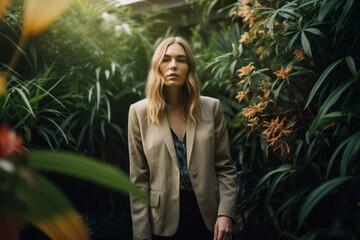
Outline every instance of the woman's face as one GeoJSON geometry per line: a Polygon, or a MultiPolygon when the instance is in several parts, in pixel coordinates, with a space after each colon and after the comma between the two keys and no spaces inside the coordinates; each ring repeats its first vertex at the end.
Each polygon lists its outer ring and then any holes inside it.
{"type": "Polygon", "coordinates": [[[176,43],[169,45],[164,56],[162,61],[159,67],[160,71],[163,75],[165,80],[164,81],[165,86],[171,87],[178,87],[184,85],[188,77],[188,73],[189,67],[187,63],[187,59],[185,51],[181,45],[176,43]]]}

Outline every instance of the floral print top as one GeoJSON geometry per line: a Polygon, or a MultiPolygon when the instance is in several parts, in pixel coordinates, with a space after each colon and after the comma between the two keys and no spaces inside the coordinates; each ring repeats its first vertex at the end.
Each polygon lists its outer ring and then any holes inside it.
{"type": "Polygon", "coordinates": [[[172,137],[173,139],[176,152],[180,174],[180,188],[182,188],[189,191],[192,191],[192,186],[187,167],[186,146],[186,134],[183,140],[180,140],[171,128],[172,137]]]}

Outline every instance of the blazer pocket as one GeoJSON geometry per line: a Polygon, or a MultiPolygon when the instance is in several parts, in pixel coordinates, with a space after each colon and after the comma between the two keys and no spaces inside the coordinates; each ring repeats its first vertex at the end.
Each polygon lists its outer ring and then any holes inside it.
{"type": "Polygon", "coordinates": [[[150,190],[150,207],[158,208],[160,204],[160,192],[155,190],[150,190]]]}

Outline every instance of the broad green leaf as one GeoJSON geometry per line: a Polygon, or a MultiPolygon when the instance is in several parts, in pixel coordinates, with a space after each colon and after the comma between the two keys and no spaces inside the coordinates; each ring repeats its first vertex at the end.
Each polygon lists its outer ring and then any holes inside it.
{"type": "Polygon", "coordinates": [[[91,102],[94,88],[96,86],[91,86],[88,91],[88,101],[91,102]]]}
{"type": "Polygon", "coordinates": [[[345,141],[341,142],[332,155],[329,161],[326,174],[326,179],[328,178],[333,164],[341,150],[347,145],[350,140],[350,138],[346,139],[345,141]]]}
{"type": "Polygon", "coordinates": [[[352,74],[354,79],[357,79],[357,72],[356,65],[354,59],[350,56],[348,56],[344,59],[346,59],[346,64],[347,62],[348,67],[352,74]]]}
{"type": "Polygon", "coordinates": [[[232,77],[235,72],[236,64],[237,64],[237,60],[236,60],[232,62],[229,68],[230,74],[232,77]]]}
{"type": "Polygon", "coordinates": [[[81,130],[77,138],[77,142],[76,145],[77,149],[79,149],[81,144],[83,143],[81,142],[83,142],[86,131],[89,129],[89,125],[88,127],[89,123],[87,121],[86,123],[82,125],[81,130]]]}
{"type": "Polygon", "coordinates": [[[101,86],[99,81],[97,81],[96,84],[96,95],[97,93],[96,97],[97,95],[96,104],[96,110],[99,110],[99,108],[101,100],[101,95],[100,97],[101,91],[101,86]]]}
{"type": "Polygon", "coordinates": [[[309,104],[312,100],[318,90],[324,81],[330,73],[343,59],[340,59],[330,65],[328,68],[326,68],[317,81],[311,91],[308,98],[307,102],[305,106],[305,108],[307,108],[309,104]]]}
{"type": "Polygon", "coordinates": [[[336,103],[346,89],[350,86],[356,81],[351,79],[343,83],[334,90],[331,93],[321,106],[317,114],[317,116],[313,121],[310,127],[309,128],[308,132],[309,132],[311,136],[317,128],[318,129],[320,125],[319,123],[324,121],[321,119],[323,118],[325,114],[330,108],[332,106],[336,103]]]}
{"type": "Polygon", "coordinates": [[[290,14],[291,15],[296,15],[296,12],[294,12],[294,8],[296,7],[296,3],[294,2],[293,2],[286,3],[286,4],[280,8],[273,11],[269,11],[268,13],[272,14],[268,21],[267,27],[271,35],[273,34],[274,24],[275,19],[279,13],[280,14],[282,12],[286,12],[290,14]]]}
{"type": "Polygon", "coordinates": [[[37,84],[32,82],[32,85],[36,86],[37,90],[37,91],[41,90],[45,93],[41,94],[39,93],[29,101],[29,102],[33,104],[38,102],[44,98],[45,97],[49,96],[60,105],[64,108],[66,107],[56,98],[50,93],[65,77],[66,76],[63,76],[54,84],[47,90],[42,87],[41,86],[37,84]]]}
{"type": "Polygon", "coordinates": [[[78,154],[62,152],[48,151],[35,151],[27,153],[30,163],[35,169],[51,171],[81,179],[118,191],[125,193],[129,193],[147,200],[147,195],[130,182],[129,177],[124,173],[115,167],[105,163],[97,161],[88,157],[78,154]]]}
{"type": "Polygon", "coordinates": [[[308,5],[315,4],[319,2],[319,0],[307,0],[307,1],[301,4],[301,6],[300,4],[298,8],[302,8],[308,5]]]}
{"type": "Polygon", "coordinates": [[[284,164],[280,166],[276,169],[268,173],[261,178],[256,187],[254,191],[254,192],[258,191],[256,189],[260,188],[272,175],[286,171],[290,170],[293,167],[289,164],[284,164]]]}
{"type": "Polygon", "coordinates": [[[290,40],[288,44],[288,50],[291,50],[295,42],[298,38],[301,32],[300,31],[296,33],[290,40]]]}
{"type": "Polygon", "coordinates": [[[310,185],[303,187],[300,189],[294,192],[289,196],[285,198],[285,202],[279,207],[277,212],[278,214],[294,205],[295,204],[308,192],[311,187],[310,185]]]}
{"type": "Polygon", "coordinates": [[[302,31],[301,34],[301,43],[306,55],[310,57],[311,59],[312,55],[311,46],[309,41],[304,31],[302,31]]]}
{"type": "Polygon", "coordinates": [[[345,23],[346,18],[348,18],[350,10],[352,9],[354,2],[354,0],[346,0],[345,3],[345,5],[343,7],[343,11],[340,16],[337,22],[336,26],[336,30],[339,31],[344,25],[344,21],[345,23]]]}
{"type": "Polygon", "coordinates": [[[355,160],[359,160],[357,157],[359,156],[360,150],[360,132],[357,132],[349,138],[349,140],[346,146],[341,159],[340,170],[340,175],[343,176],[349,173],[351,169],[353,161],[355,160]]]}
{"type": "Polygon", "coordinates": [[[46,119],[51,122],[62,135],[66,143],[68,143],[68,141],[67,137],[65,133],[62,129],[53,119],[49,118],[46,119]]]}
{"type": "Polygon", "coordinates": [[[324,19],[328,14],[337,2],[336,1],[332,1],[326,0],[324,1],[323,1],[319,11],[318,17],[318,21],[323,21],[324,19]]]}
{"type": "Polygon", "coordinates": [[[22,89],[18,88],[14,88],[19,94],[23,100],[27,107],[28,108],[24,108],[34,117],[35,117],[35,115],[29,101],[28,100],[25,94],[22,89]]]}
{"type": "Polygon", "coordinates": [[[107,122],[110,123],[111,119],[111,105],[108,98],[106,96],[105,99],[107,110],[107,122]]]}
{"type": "Polygon", "coordinates": [[[278,14],[278,11],[277,11],[269,18],[267,26],[269,33],[269,34],[273,34],[274,24],[275,19],[277,14],[278,14]]]}
{"type": "Polygon", "coordinates": [[[94,123],[95,118],[99,115],[96,114],[98,114],[98,110],[97,112],[98,108],[97,107],[93,107],[91,113],[90,120],[90,124],[89,122],[90,127],[92,127],[94,123]]]}
{"type": "Polygon", "coordinates": [[[272,91],[276,91],[275,88],[278,84],[278,83],[280,80],[280,78],[279,78],[275,79],[276,80],[272,83],[271,90],[272,91]]]}
{"type": "Polygon", "coordinates": [[[100,128],[103,139],[106,139],[106,135],[105,128],[106,122],[103,120],[101,120],[100,124],[100,128]]]}
{"type": "Polygon", "coordinates": [[[46,127],[39,127],[37,130],[40,136],[42,136],[42,138],[44,138],[50,148],[53,150],[55,148],[52,146],[52,142],[49,137],[50,136],[54,139],[55,137],[53,133],[46,127]]]}
{"type": "Polygon", "coordinates": [[[321,120],[322,122],[319,124],[323,125],[333,122],[339,121],[343,118],[347,116],[347,114],[343,112],[339,111],[335,112],[331,112],[327,114],[324,115],[321,120]]]}
{"type": "Polygon", "coordinates": [[[319,29],[315,28],[305,28],[304,31],[312,33],[319,36],[323,38],[327,38],[326,37],[319,29]]]}
{"type": "Polygon", "coordinates": [[[271,198],[276,191],[276,189],[279,184],[280,183],[287,179],[291,173],[293,173],[296,171],[293,169],[292,169],[282,172],[277,176],[275,178],[271,183],[268,191],[265,198],[264,202],[264,206],[267,206],[269,203],[271,198]]]}
{"type": "Polygon", "coordinates": [[[286,81],[284,81],[286,80],[282,81],[278,87],[274,92],[274,98],[276,101],[278,97],[282,88],[283,88],[283,86],[286,81]]]}
{"type": "Polygon", "coordinates": [[[316,205],[317,204],[328,194],[347,181],[348,181],[354,178],[352,177],[345,176],[343,177],[339,177],[328,181],[323,183],[311,192],[307,197],[300,209],[299,215],[299,219],[298,228],[302,225],[304,221],[308,216],[316,205]]]}
{"type": "Polygon", "coordinates": [[[98,69],[97,67],[95,71],[96,79],[98,82],[100,78],[100,73],[101,69],[99,66],[98,69]]]}

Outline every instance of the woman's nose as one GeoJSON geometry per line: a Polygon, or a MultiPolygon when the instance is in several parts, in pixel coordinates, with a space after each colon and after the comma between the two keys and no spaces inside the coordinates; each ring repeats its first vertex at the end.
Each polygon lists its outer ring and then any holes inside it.
{"type": "Polygon", "coordinates": [[[176,69],[176,60],[174,59],[173,58],[170,62],[170,69],[172,70],[176,69]]]}

